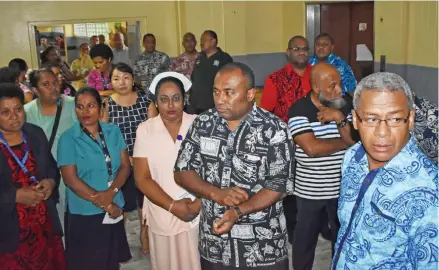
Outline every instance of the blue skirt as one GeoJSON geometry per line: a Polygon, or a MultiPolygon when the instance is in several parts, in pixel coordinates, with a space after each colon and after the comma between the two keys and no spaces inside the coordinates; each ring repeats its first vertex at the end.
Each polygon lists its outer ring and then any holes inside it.
{"type": "Polygon", "coordinates": [[[119,263],[128,261],[131,257],[123,220],[115,224],[102,224],[105,214],[100,214],[87,216],[83,215],[72,214],[67,211],[66,215],[65,224],[66,257],[67,261],[67,269],[72,270],[115,270],[119,269],[119,263]]]}

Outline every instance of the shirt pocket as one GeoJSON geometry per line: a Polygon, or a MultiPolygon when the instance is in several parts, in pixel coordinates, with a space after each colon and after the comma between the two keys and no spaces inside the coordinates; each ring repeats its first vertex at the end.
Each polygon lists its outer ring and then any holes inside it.
{"type": "Polygon", "coordinates": [[[395,223],[395,219],[392,215],[392,214],[385,210],[383,210],[373,202],[370,202],[371,208],[372,208],[372,212],[377,215],[384,219],[389,221],[393,223],[394,221],[395,223]]]}

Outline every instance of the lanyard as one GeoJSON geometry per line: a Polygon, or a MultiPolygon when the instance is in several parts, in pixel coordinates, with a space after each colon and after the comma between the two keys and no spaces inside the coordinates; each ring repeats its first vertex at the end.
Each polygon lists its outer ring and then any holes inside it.
{"type": "Polygon", "coordinates": [[[101,126],[99,124],[99,136],[101,140],[101,144],[99,144],[98,140],[84,127],[81,124],[81,127],[82,131],[96,143],[102,150],[105,157],[105,158],[107,169],[108,174],[111,178],[112,174],[112,169],[111,158],[105,139],[101,126]]]}
{"type": "Polygon", "coordinates": [[[34,183],[38,183],[38,182],[35,176],[26,168],[25,164],[28,158],[29,154],[29,147],[24,133],[22,131],[22,137],[24,145],[25,151],[25,153],[22,160],[20,160],[10,147],[6,140],[5,139],[2,133],[0,133],[0,139],[6,147],[7,149],[21,169],[34,183]]]}
{"type": "Polygon", "coordinates": [[[101,80],[104,90],[109,90],[108,87],[106,80],[105,82],[104,74],[105,73],[101,72],[101,80]]]}

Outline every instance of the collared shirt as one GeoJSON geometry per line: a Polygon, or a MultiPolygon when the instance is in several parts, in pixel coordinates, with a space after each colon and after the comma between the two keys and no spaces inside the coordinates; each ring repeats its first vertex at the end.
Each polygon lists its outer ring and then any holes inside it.
{"type": "Polygon", "coordinates": [[[129,55],[129,48],[126,46],[125,46],[121,49],[112,48],[113,54],[113,63],[117,63],[121,62],[126,64],[130,66],[132,66],[132,62],[129,55]]]}
{"type": "Polygon", "coordinates": [[[438,168],[422,153],[411,136],[409,141],[399,153],[381,168],[369,172],[368,159],[361,141],[348,150],[343,160],[341,192],[339,200],[338,215],[341,225],[338,235],[332,269],[411,269],[434,270],[438,269],[438,168]]]}
{"type": "MultiPolygon", "coordinates": [[[[331,199],[338,198],[340,189],[341,171],[341,164],[346,150],[338,151],[332,154],[326,156],[312,157],[308,156],[300,146],[296,143],[296,170],[294,195],[307,199],[331,199]]],[[[314,104],[311,99],[310,93],[293,104],[289,111],[289,126],[291,134],[293,138],[302,134],[311,133],[318,139],[337,139],[341,137],[335,121],[323,124],[316,118],[319,110],[314,104]]],[[[347,103],[340,111],[351,121],[352,102],[350,97],[345,97],[347,103]]]]}
{"type": "MultiPolygon", "coordinates": [[[[112,176],[108,176],[106,161],[101,146],[96,144],[92,139],[81,130],[79,122],[76,122],[73,126],[61,135],[59,141],[57,162],[59,167],[66,165],[75,165],[78,177],[92,188],[98,191],[108,190],[109,182],[113,181],[120,167],[121,161],[121,151],[126,149],[126,145],[121,132],[117,126],[112,124],[102,122],[100,123],[111,158],[112,170],[112,176]]],[[[69,211],[73,214],[88,215],[94,215],[103,213],[105,212],[91,202],[81,198],[69,188],[67,188],[67,202],[69,211]]],[[[121,190],[115,196],[113,201],[121,208],[125,203],[121,190]]],[[[99,138],[99,143],[102,143],[99,138]]]]}
{"type": "Polygon", "coordinates": [[[102,72],[96,69],[90,71],[88,78],[87,84],[92,87],[99,91],[104,91],[106,85],[107,90],[112,90],[112,86],[111,81],[108,76],[102,75],[102,72]]]}
{"type": "MultiPolygon", "coordinates": [[[[174,179],[173,170],[182,141],[178,139],[174,142],[163,122],[161,115],[150,119],[139,125],[135,142],[134,153],[133,157],[148,158],[148,164],[151,176],[164,191],[174,200],[178,200],[180,196],[186,192],[182,187],[177,184],[174,179]]],[[[144,200],[143,209],[143,213],[146,217],[147,224],[152,233],[164,236],[172,236],[191,230],[189,223],[182,221],[171,213],[148,200],[144,200]]],[[[189,128],[196,116],[183,113],[182,122],[178,134],[184,138],[189,128]]]]}
{"type": "Polygon", "coordinates": [[[184,52],[184,53],[173,59],[172,64],[169,71],[173,71],[178,72],[184,74],[187,78],[191,79],[191,77],[194,67],[195,63],[199,56],[200,55],[196,52],[195,54],[191,55],[186,52],[184,52]]]}
{"type": "Polygon", "coordinates": [[[192,106],[198,110],[206,110],[214,108],[213,93],[213,87],[214,81],[216,74],[221,67],[228,63],[234,62],[232,58],[228,53],[222,51],[219,47],[217,52],[209,57],[208,58],[205,52],[201,52],[195,64],[193,72],[191,78],[192,82],[192,86],[189,99],[192,106]]]}
{"type": "MultiPolygon", "coordinates": [[[[82,57],[73,61],[71,67],[72,72],[73,72],[78,75],[82,75],[94,69],[94,64],[89,55],[83,55],[82,57]]],[[[87,77],[83,79],[76,81],[73,82],[73,86],[78,90],[87,85],[87,77]]]]}
{"type": "MultiPolygon", "coordinates": [[[[219,115],[215,109],[211,109],[199,115],[194,121],[183,142],[174,168],[175,172],[192,170],[196,171],[203,180],[219,188],[239,187],[247,192],[251,198],[262,188],[282,193],[288,193],[292,192],[293,151],[290,137],[286,124],[272,114],[254,105],[252,110],[241,122],[237,129],[233,133],[229,128],[227,122],[219,115]]],[[[234,225],[229,233],[217,236],[212,230],[215,219],[220,218],[228,208],[210,200],[202,199],[202,207],[200,219],[199,252],[201,256],[210,262],[232,267],[259,267],[273,265],[287,258],[287,237],[286,223],[281,200],[261,211],[250,214],[234,225]]]]}
{"type": "Polygon", "coordinates": [[[272,112],[277,116],[281,118],[284,122],[288,123],[288,109],[298,100],[307,94],[311,90],[310,79],[311,66],[308,65],[304,74],[303,77],[299,76],[295,71],[291,63],[288,63],[287,65],[268,76],[264,84],[264,89],[262,94],[260,107],[272,112]]]}
{"type": "Polygon", "coordinates": [[[438,166],[438,104],[433,103],[426,99],[418,96],[413,93],[414,98],[415,110],[415,123],[413,132],[414,136],[419,148],[438,166]]]}
{"type": "MultiPolygon", "coordinates": [[[[331,53],[326,60],[326,62],[330,64],[336,68],[340,74],[342,81],[341,83],[343,94],[344,95],[351,93],[355,90],[357,82],[352,70],[350,66],[341,58],[337,56],[333,53],[331,53]]],[[[319,62],[319,60],[316,56],[312,56],[309,60],[309,63],[313,66],[319,62]]]]}
{"type": "Polygon", "coordinates": [[[135,62],[134,67],[134,75],[140,77],[140,82],[142,87],[145,91],[149,91],[149,86],[156,75],[163,72],[168,70],[171,64],[169,56],[162,52],[156,51],[150,53],[144,52],[138,56],[135,62]]]}

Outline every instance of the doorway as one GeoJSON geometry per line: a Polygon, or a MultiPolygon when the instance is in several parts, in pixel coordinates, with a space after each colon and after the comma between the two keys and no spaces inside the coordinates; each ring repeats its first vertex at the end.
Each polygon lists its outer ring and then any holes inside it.
{"type": "Polygon", "coordinates": [[[125,44],[129,49],[129,57],[132,63],[141,52],[141,33],[147,33],[146,18],[110,18],[106,19],[86,20],[51,21],[29,22],[28,26],[31,48],[31,67],[40,67],[41,36],[47,37],[49,45],[57,46],[63,59],[69,64],[79,57],[79,46],[83,43],[89,43],[89,40],[92,35],[101,34],[105,36],[106,44],[111,47],[110,39],[114,33],[118,32],[123,34],[125,39],[125,44]],[[52,40],[52,36],[56,38],[61,36],[63,42],[58,43],[52,40]]]}
{"type": "MultiPolygon", "coordinates": [[[[334,53],[346,61],[351,67],[358,81],[374,72],[374,1],[363,1],[361,2],[355,2],[307,4],[306,8],[307,24],[307,37],[312,44],[319,33],[329,33],[334,39],[334,53]]],[[[314,52],[314,43],[310,47],[314,52]]]]}

